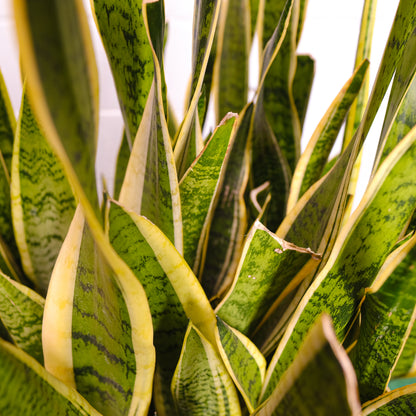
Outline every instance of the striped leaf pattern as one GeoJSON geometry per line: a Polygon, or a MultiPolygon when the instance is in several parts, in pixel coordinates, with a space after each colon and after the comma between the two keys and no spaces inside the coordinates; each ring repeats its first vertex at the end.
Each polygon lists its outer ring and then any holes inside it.
{"type": "Polygon", "coordinates": [[[129,267],[142,284],[147,296],[152,317],[156,355],[155,391],[159,392],[155,398],[155,404],[158,414],[174,414],[175,410],[170,390],[170,385],[174,371],[180,355],[183,340],[188,323],[188,319],[177,295],[168,278],[159,263],[152,249],[144,238],[135,220],[139,221],[137,214],[126,212],[121,206],[111,201],[108,216],[109,227],[108,232],[110,241],[116,251],[129,267]]]}
{"type": "Polygon", "coordinates": [[[235,138],[232,142],[227,165],[223,177],[223,181],[209,231],[207,251],[204,267],[200,280],[208,297],[221,293],[231,282],[241,254],[247,223],[246,207],[244,197],[248,179],[249,167],[249,140],[253,109],[253,105],[249,104],[238,117],[235,133],[235,138]]]}
{"type": "Polygon", "coordinates": [[[74,214],[76,203],[62,165],[53,152],[44,135],[32,111],[27,95],[24,94],[14,145],[12,165],[11,188],[13,223],[16,232],[17,242],[24,270],[26,274],[44,295],[47,290],[49,281],[54,264],[74,214]]]}
{"type": "Polygon", "coordinates": [[[147,99],[154,76],[154,70],[151,45],[150,46],[143,18],[143,6],[141,0],[133,2],[125,0],[121,1],[107,0],[93,0],[93,6],[96,20],[111,68],[125,124],[127,141],[131,144],[133,143],[144,112],[147,99]]]}
{"type": "Polygon", "coordinates": [[[347,82],[330,106],[325,115],[318,125],[299,161],[294,172],[288,203],[288,212],[293,208],[298,199],[320,178],[327,162],[328,158],[339,132],[346,115],[351,105],[359,92],[368,69],[369,61],[364,61],[357,69],[353,75],[347,82]]]}
{"type": "Polygon", "coordinates": [[[338,238],[327,264],[314,281],[299,304],[289,325],[274,355],[266,377],[266,381],[262,396],[263,400],[269,396],[284,372],[293,360],[310,326],[319,314],[326,310],[332,318],[337,337],[342,340],[347,333],[349,321],[354,315],[362,297],[362,291],[372,283],[377,273],[399,236],[415,207],[416,182],[399,178],[415,168],[416,158],[415,148],[416,130],[412,131],[391,154],[368,190],[355,214],[344,227],[338,238]]]}
{"type": "MultiPolygon", "coordinates": [[[[222,1],[218,0],[211,1],[205,0],[196,0],[194,10],[193,33],[192,68],[189,106],[175,140],[174,153],[179,178],[181,178],[187,170],[201,150],[202,142],[200,123],[197,108],[203,84],[213,42],[219,16],[219,13],[222,1]]],[[[209,95],[208,90],[204,93],[209,95]]]]}
{"type": "Polygon", "coordinates": [[[89,35],[88,22],[80,0],[72,0],[64,2],[52,0],[44,0],[34,3],[23,0],[16,0],[14,4],[16,13],[17,30],[20,41],[23,67],[28,77],[28,93],[31,98],[33,110],[44,130],[45,136],[56,154],[64,163],[65,170],[74,187],[75,174],[82,186],[83,192],[96,212],[98,212],[98,203],[95,176],[95,157],[98,128],[98,79],[91,39],[89,35]]]}
{"type": "MultiPolygon", "coordinates": [[[[166,120],[163,100],[161,71],[163,35],[163,30],[152,20],[148,20],[148,8],[150,15],[149,19],[161,18],[157,4],[155,9],[148,5],[144,10],[144,16],[145,26],[149,37],[152,41],[150,45],[153,54],[154,68],[154,79],[151,87],[140,127],[138,131],[121,190],[119,199],[122,205],[128,209],[145,216],[157,225],[167,235],[181,253],[183,242],[179,191],[176,168],[174,161],[171,141],[166,120]],[[151,27],[149,23],[153,23],[155,27],[151,27]]],[[[159,22],[163,26],[163,22],[159,22]]]]}
{"type": "Polygon", "coordinates": [[[203,265],[203,259],[205,255],[207,233],[212,219],[220,188],[223,181],[229,154],[235,135],[236,114],[229,114],[216,129],[207,143],[204,149],[186,173],[179,185],[181,197],[184,240],[184,257],[197,275],[203,265]]]}
{"type": "Polygon", "coordinates": [[[93,408],[81,395],[54,377],[32,358],[21,350],[0,339],[0,412],[11,416],[51,414],[59,416],[100,416],[100,413],[93,408]]]}
{"type": "Polygon", "coordinates": [[[176,403],[179,414],[223,416],[221,415],[235,415],[237,416],[241,414],[237,393],[231,379],[218,354],[212,346],[194,326],[190,325],[186,334],[181,356],[172,382],[172,390],[176,403]]]}
{"type": "Polygon", "coordinates": [[[246,335],[251,335],[277,298],[281,299],[289,293],[285,290],[292,283],[292,279],[300,269],[298,264],[306,263],[314,253],[309,250],[297,247],[281,239],[267,229],[260,223],[256,222],[250,231],[245,243],[235,279],[229,291],[216,309],[217,315],[229,325],[246,335]]]}
{"type": "Polygon", "coordinates": [[[20,348],[43,365],[42,338],[42,324],[44,305],[44,299],[26,286],[18,283],[14,281],[2,273],[0,273],[0,318],[7,330],[16,346],[20,348]]]}
{"type": "Polygon", "coordinates": [[[233,379],[245,402],[250,412],[253,411],[259,397],[264,379],[266,365],[266,361],[255,345],[246,337],[238,331],[224,323],[221,319],[217,317],[218,331],[218,344],[220,348],[220,354],[228,371],[233,379]]]}
{"type": "Polygon", "coordinates": [[[147,303],[140,291],[142,290],[134,276],[119,276],[110,268],[94,241],[80,209],[78,209],[58,259],[51,281],[44,312],[43,335],[45,366],[53,374],[78,390],[91,404],[105,415],[146,414],[150,403],[154,366],[154,353],[151,321],[147,303]],[[135,296],[135,306],[131,306],[131,296],[135,296]]]}
{"type": "Polygon", "coordinates": [[[359,382],[360,396],[363,403],[370,400],[385,392],[390,381],[391,375],[397,360],[416,318],[415,280],[416,276],[411,271],[407,271],[405,264],[401,265],[404,256],[414,247],[416,239],[414,237],[390,255],[369,291],[361,307],[361,320],[360,333],[356,344],[351,351],[350,356],[353,362],[359,382]]]}
{"type": "Polygon", "coordinates": [[[218,43],[216,68],[217,70],[214,94],[216,94],[216,119],[218,123],[229,112],[240,112],[247,102],[248,86],[249,57],[250,31],[249,0],[223,0],[222,5],[221,18],[218,27],[218,32],[217,45],[218,43]]]}

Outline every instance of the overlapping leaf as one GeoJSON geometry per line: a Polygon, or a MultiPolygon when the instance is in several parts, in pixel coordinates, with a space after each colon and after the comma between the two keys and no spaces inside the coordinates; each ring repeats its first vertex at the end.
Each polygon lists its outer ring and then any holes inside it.
{"type": "Polygon", "coordinates": [[[296,358],[270,396],[253,414],[260,416],[271,415],[275,416],[279,415],[312,414],[355,415],[359,415],[361,410],[356,376],[347,355],[337,340],[329,318],[324,315],[311,328],[296,358]]]}
{"type": "Polygon", "coordinates": [[[230,113],[216,129],[207,143],[204,149],[185,174],[180,183],[184,244],[184,257],[197,275],[204,263],[207,235],[223,180],[231,146],[235,137],[236,114],[230,113]]]}
{"type": "Polygon", "coordinates": [[[61,163],[56,157],[46,139],[32,111],[26,95],[24,94],[14,145],[12,165],[11,188],[13,223],[16,233],[17,242],[25,273],[42,293],[46,293],[50,277],[55,261],[74,215],[76,203],[61,163]]]}
{"type": "Polygon", "coordinates": [[[281,239],[267,229],[261,224],[256,222],[250,231],[245,243],[238,268],[231,288],[216,309],[217,315],[226,323],[246,335],[251,335],[277,298],[283,299],[286,290],[299,270],[299,263],[306,263],[314,253],[307,249],[302,249],[281,239]]]}
{"type": "Polygon", "coordinates": [[[1,321],[5,326],[15,345],[37,360],[41,365],[43,362],[43,357],[41,335],[44,304],[44,299],[35,292],[25,286],[14,281],[2,273],[0,273],[0,317],[1,321]]]}
{"type": "Polygon", "coordinates": [[[196,328],[190,325],[186,334],[181,356],[172,383],[172,390],[179,414],[188,414],[196,416],[204,416],[208,415],[212,416],[233,415],[237,416],[241,414],[238,396],[233,383],[222,361],[217,352],[213,347],[196,328]]]}
{"type": "Polygon", "coordinates": [[[299,161],[294,172],[288,203],[288,212],[292,209],[297,201],[321,176],[340,129],[352,103],[356,97],[361,87],[368,68],[369,61],[364,61],[357,69],[353,75],[343,87],[328,109],[326,113],[319,123],[299,161]]]}
{"type": "Polygon", "coordinates": [[[188,323],[188,319],[177,295],[168,278],[159,263],[153,251],[140,232],[140,228],[135,221],[140,222],[138,215],[133,213],[128,213],[118,204],[110,202],[108,223],[109,227],[108,232],[110,241],[117,252],[130,268],[142,284],[147,296],[152,317],[154,336],[154,342],[156,350],[156,371],[155,376],[154,401],[158,414],[174,414],[175,410],[170,390],[170,385],[175,368],[179,358],[185,333],[188,323]]]}
{"type": "Polygon", "coordinates": [[[248,143],[254,105],[250,104],[240,113],[234,139],[230,149],[228,162],[223,177],[223,181],[209,232],[207,251],[209,254],[206,258],[202,275],[200,280],[208,297],[212,297],[223,291],[231,282],[241,253],[247,225],[247,218],[244,194],[248,180],[249,166],[249,158],[248,143]]]}
{"type": "Polygon", "coordinates": [[[105,415],[146,414],[150,403],[155,359],[154,355],[152,321],[146,297],[142,287],[132,272],[125,273],[123,269],[113,271],[96,245],[86,224],[81,210],[78,208],[56,263],[46,299],[42,332],[45,368],[58,378],[75,388],[96,408],[105,415]]]}
{"type": "Polygon", "coordinates": [[[333,318],[335,331],[339,339],[343,339],[348,329],[349,321],[353,316],[363,295],[362,291],[372,283],[376,275],[410,217],[416,205],[416,182],[407,176],[416,166],[416,128],[393,151],[375,178],[354,215],[339,235],[330,258],[299,304],[277,349],[271,363],[262,396],[263,400],[269,396],[284,372],[293,361],[301,343],[314,319],[324,310],[333,318]]]}
{"type": "Polygon", "coordinates": [[[400,353],[412,327],[416,316],[416,300],[414,295],[416,287],[416,276],[409,267],[409,260],[405,260],[408,254],[412,260],[416,238],[413,237],[390,255],[373,284],[369,289],[361,308],[361,318],[360,333],[356,344],[350,353],[359,381],[360,395],[363,402],[373,399],[386,391],[392,373],[400,353]]]}
{"type": "Polygon", "coordinates": [[[35,360],[21,350],[0,339],[0,411],[11,416],[18,416],[23,414],[30,415],[51,414],[59,416],[100,416],[100,413],[93,408],[80,394],[54,377],[35,360]]]}

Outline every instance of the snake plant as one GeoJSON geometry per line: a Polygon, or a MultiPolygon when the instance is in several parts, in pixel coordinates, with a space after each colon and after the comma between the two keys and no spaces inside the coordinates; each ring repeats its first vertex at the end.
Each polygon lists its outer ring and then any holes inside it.
{"type": "Polygon", "coordinates": [[[95,166],[99,120],[97,71],[86,13],[82,0],[13,0],[22,67],[23,95],[17,120],[12,112],[5,82],[0,78],[0,412],[9,415],[326,415],[412,415],[416,406],[416,384],[410,384],[416,373],[416,239],[415,231],[416,185],[416,83],[416,9],[414,0],[400,1],[374,85],[369,92],[368,68],[376,1],[365,0],[355,67],[301,153],[300,139],[314,73],[313,58],[296,53],[307,11],[307,0],[195,0],[191,75],[183,120],[176,124],[169,102],[163,64],[164,45],[167,35],[163,0],[91,0],[90,6],[109,61],[124,122],[123,138],[114,137],[114,148],[119,147],[113,185],[98,193],[95,166]],[[371,180],[356,210],[351,209],[364,142],[385,95],[389,96],[371,180]],[[259,81],[253,98],[248,98],[249,52],[254,38],[259,41],[259,81]],[[213,99],[217,127],[205,135],[208,108],[213,99]],[[345,122],[342,151],[333,159],[331,150],[345,122]]]}

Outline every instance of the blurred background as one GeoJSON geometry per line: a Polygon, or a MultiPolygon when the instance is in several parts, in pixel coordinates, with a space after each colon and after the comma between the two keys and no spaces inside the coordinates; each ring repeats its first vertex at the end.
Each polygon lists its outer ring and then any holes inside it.
{"type": "MultiPolygon", "coordinates": [[[[298,51],[304,54],[309,54],[316,60],[316,72],[302,137],[303,149],[324,113],[343,85],[352,74],[364,0],[309,0],[306,20],[298,51]]],[[[169,97],[172,103],[177,119],[181,120],[183,116],[183,102],[191,67],[192,18],[194,0],[165,0],[166,18],[169,25],[169,37],[166,45],[165,58],[166,79],[169,97]]],[[[83,0],[90,17],[90,24],[95,48],[100,80],[100,116],[99,149],[97,164],[99,175],[104,175],[111,191],[111,178],[114,170],[116,151],[122,132],[122,121],[112,78],[104,51],[91,14],[89,0],[83,0]]],[[[0,0],[0,67],[6,82],[14,110],[18,113],[21,96],[21,86],[17,43],[14,31],[12,0],[0,0]]],[[[375,77],[399,0],[378,0],[374,37],[370,68],[371,86],[375,77]]],[[[372,160],[382,123],[382,112],[380,111],[371,130],[365,147],[357,199],[363,194],[372,166],[372,160]]],[[[254,91],[257,80],[257,71],[258,51],[254,47],[251,60],[253,68],[250,78],[251,87],[254,91]]]]}

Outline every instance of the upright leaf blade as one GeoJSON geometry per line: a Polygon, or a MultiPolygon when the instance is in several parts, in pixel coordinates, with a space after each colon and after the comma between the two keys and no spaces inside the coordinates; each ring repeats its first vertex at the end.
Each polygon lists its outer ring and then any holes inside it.
{"type": "Polygon", "coordinates": [[[172,391],[180,414],[191,414],[197,416],[201,416],[210,415],[214,416],[231,415],[240,415],[241,413],[237,394],[232,381],[219,356],[212,346],[197,329],[190,325],[186,334],[181,356],[172,383],[172,391]]]}
{"type": "Polygon", "coordinates": [[[130,273],[125,275],[111,269],[96,245],[84,220],[81,210],[78,209],[57,261],[46,300],[43,329],[43,339],[45,363],[46,368],[58,377],[77,389],[92,403],[106,415],[119,415],[128,413],[146,415],[151,396],[154,366],[153,334],[150,313],[144,291],[135,277],[130,273]]]}
{"type": "Polygon", "coordinates": [[[75,210],[76,202],[60,161],[57,159],[45,137],[33,113],[26,94],[24,94],[14,145],[14,151],[12,163],[11,190],[13,219],[13,224],[16,231],[17,242],[25,273],[32,281],[38,290],[45,294],[47,290],[51,273],[61,246],[73,217],[75,210]]]}
{"type": "Polygon", "coordinates": [[[268,371],[262,397],[263,401],[269,396],[284,372],[293,360],[308,329],[316,317],[324,310],[333,318],[335,331],[339,339],[343,339],[348,329],[348,323],[355,313],[361,299],[363,290],[371,284],[415,208],[416,200],[416,181],[409,180],[408,173],[416,167],[416,128],[400,144],[386,161],[379,173],[368,190],[359,207],[339,236],[328,261],[299,304],[275,353],[268,371]]]}
{"type": "Polygon", "coordinates": [[[98,206],[95,178],[95,157],[98,127],[98,83],[92,44],[89,34],[87,19],[80,0],[72,0],[63,2],[54,0],[42,0],[35,3],[23,0],[16,0],[14,4],[23,65],[28,78],[29,94],[34,112],[45,131],[45,135],[54,151],[72,167],[65,167],[76,174],[91,204],[97,212],[98,206]]]}
{"type": "Polygon", "coordinates": [[[207,235],[214,212],[215,206],[224,177],[230,149],[235,136],[236,115],[230,113],[216,129],[207,143],[203,151],[194,162],[180,182],[180,187],[184,240],[184,258],[198,276],[204,262],[207,235]]]}

